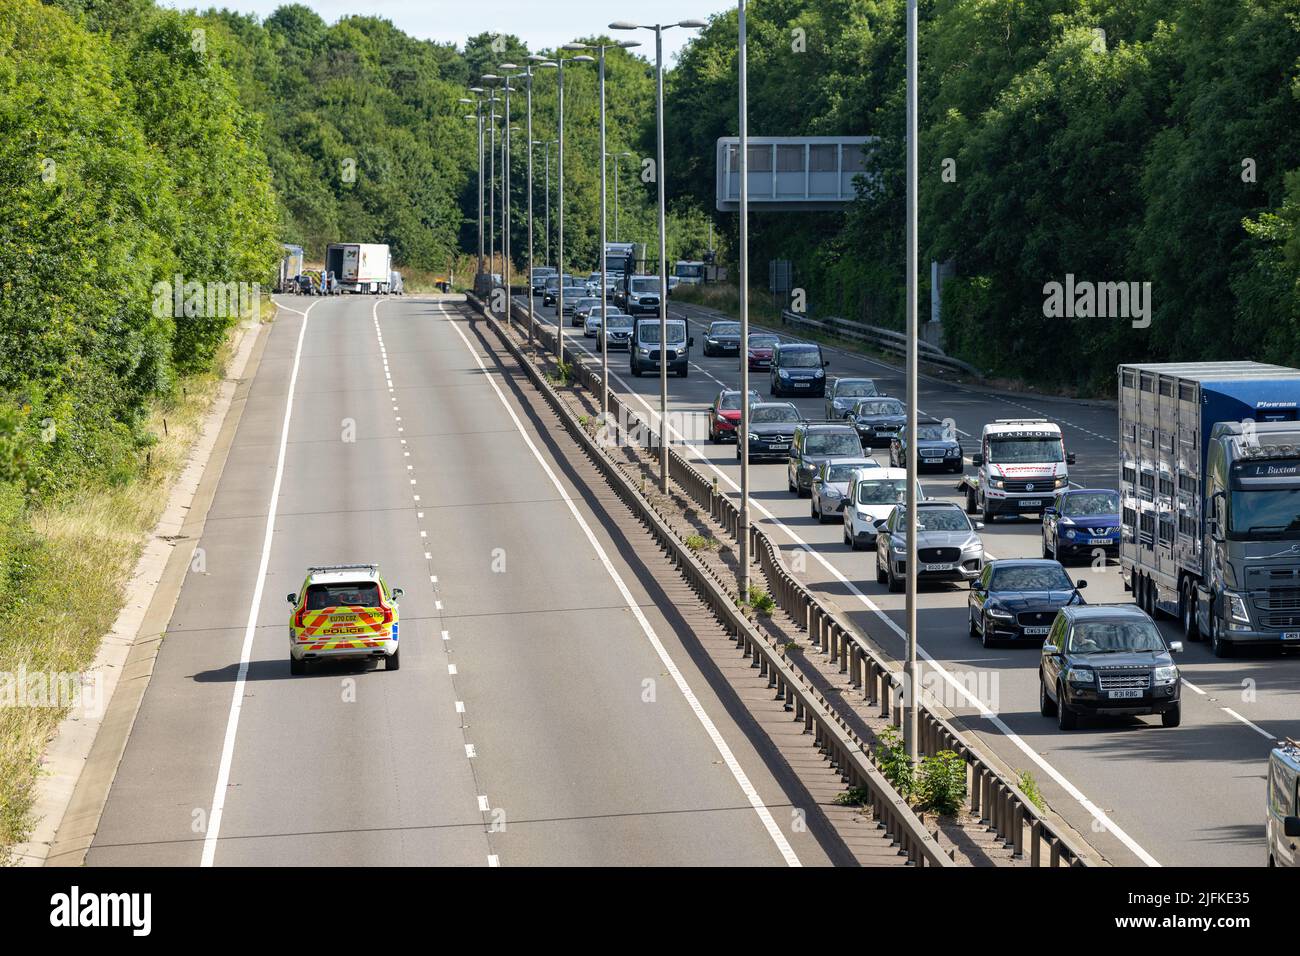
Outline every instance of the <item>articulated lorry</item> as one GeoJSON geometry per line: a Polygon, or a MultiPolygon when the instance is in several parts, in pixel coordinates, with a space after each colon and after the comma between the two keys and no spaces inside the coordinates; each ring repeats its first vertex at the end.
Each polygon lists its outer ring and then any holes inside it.
{"type": "Polygon", "coordinates": [[[1246,361],[1120,365],[1118,370],[1121,516],[1120,571],[1137,604],[1152,615],[1163,612],[1178,616],[1188,639],[1209,638],[1215,656],[1226,657],[1237,644],[1300,646],[1300,370],[1246,361]]]}
{"type": "Polygon", "coordinates": [[[342,290],[357,293],[385,293],[389,291],[391,278],[391,259],[389,246],[385,244],[347,243],[333,243],[328,246],[326,252],[325,270],[334,273],[342,290]]]}

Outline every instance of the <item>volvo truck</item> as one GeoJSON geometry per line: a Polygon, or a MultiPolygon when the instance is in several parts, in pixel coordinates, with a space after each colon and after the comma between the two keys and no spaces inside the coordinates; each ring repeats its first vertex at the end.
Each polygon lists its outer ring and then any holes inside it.
{"type": "Polygon", "coordinates": [[[1224,657],[1241,645],[1300,646],[1300,371],[1248,361],[1122,365],[1118,367],[1121,519],[1120,562],[1124,583],[1144,611],[1177,616],[1189,641],[1207,637],[1216,656],[1224,657]]]}
{"type": "Polygon", "coordinates": [[[327,246],[325,269],[334,273],[342,290],[355,293],[382,293],[390,290],[391,259],[389,246],[385,244],[353,243],[334,243],[327,246]]]}

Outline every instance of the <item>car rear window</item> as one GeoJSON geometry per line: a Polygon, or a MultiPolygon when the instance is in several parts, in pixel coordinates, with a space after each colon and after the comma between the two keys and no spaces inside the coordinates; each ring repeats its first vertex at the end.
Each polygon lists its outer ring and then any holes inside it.
{"type": "Polygon", "coordinates": [[[329,584],[313,584],[307,589],[306,610],[321,610],[334,607],[345,606],[378,607],[380,603],[379,586],[375,581],[364,582],[329,584]]]}
{"type": "Polygon", "coordinates": [[[814,433],[807,436],[804,448],[806,455],[829,456],[845,456],[860,455],[862,451],[861,443],[856,433],[848,432],[835,432],[831,433],[814,433]]]}

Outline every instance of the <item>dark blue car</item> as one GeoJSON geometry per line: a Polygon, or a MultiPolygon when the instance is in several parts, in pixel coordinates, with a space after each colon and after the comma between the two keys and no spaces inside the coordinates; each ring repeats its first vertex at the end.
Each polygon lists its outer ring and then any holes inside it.
{"type": "Polygon", "coordinates": [[[1043,556],[1063,561],[1071,557],[1090,556],[1100,549],[1108,560],[1117,558],[1120,538],[1120,512],[1119,493],[1113,489],[1083,488],[1060,490],[1056,495],[1051,505],[1043,510],[1042,533],[1043,556]]]}

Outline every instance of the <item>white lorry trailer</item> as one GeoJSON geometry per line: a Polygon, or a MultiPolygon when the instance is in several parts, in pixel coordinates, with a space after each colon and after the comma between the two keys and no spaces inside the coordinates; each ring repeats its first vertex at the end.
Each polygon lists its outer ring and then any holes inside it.
{"type": "Polygon", "coordinates": [[[1225,656],[1242,644],[1300,648],[1300,409],[1300,370],[1246,361],[1120,365],[1118,370],[1121,518],[1120,564],[1122,577],[1138,605],[1152,615],[1162,611],[1178,617],[1189,640],[1208,636],[1215,656],[1225,656]]]}
{"type": "Polygon", "coordinates": [[[355,243],[334,243],[327,246],[325,269],[334,273],[343,291],[358,293],[384,293],[389,291],[391,278],[391,258],[389,246],[385,244],[355,243]]]}

